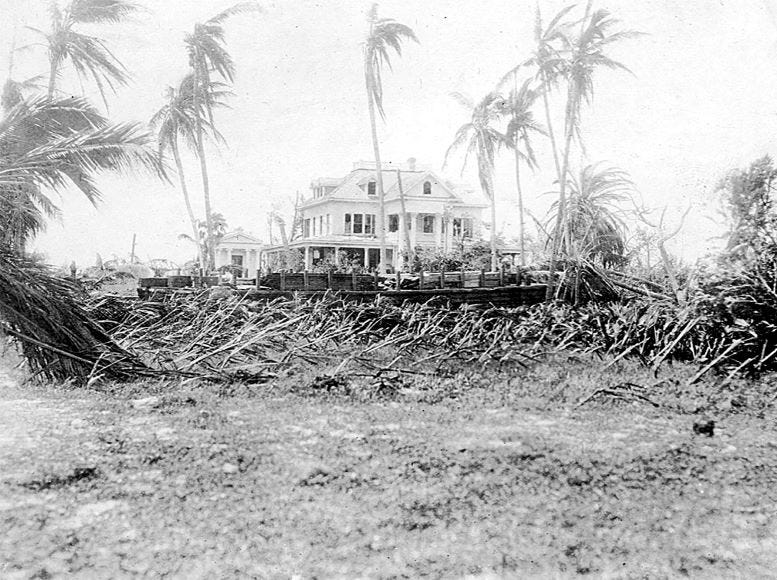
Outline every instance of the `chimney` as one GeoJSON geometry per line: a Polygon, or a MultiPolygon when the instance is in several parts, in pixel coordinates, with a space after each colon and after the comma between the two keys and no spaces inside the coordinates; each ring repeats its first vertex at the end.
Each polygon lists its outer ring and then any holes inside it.
{"type": "Polygon", "coordinates": [[[407,161],[407,166],[409,171],[415,171],[416,169],[416,158],[412,157],[409,157],[407,161]]]}

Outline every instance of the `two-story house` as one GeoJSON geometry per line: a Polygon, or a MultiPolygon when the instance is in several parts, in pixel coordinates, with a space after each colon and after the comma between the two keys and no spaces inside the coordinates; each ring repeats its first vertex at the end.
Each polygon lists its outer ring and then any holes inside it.
{"type": "MultiPolygon", "coordinates": [[[[419,167],[412,158],[401,164],[383,163],[382,168],[386,222],[387,267],[399,268],[407,242],[402,229],[407,228],[412,248],[434,248],[444,251],[452,249],[455,244],[481,238],[482,231],[481,212],[487,205],[479,195],[442,179],[428,168],[419,167]],[[400,187],[403,194],[405,207],[403,213],[400,187]]],[[[376,168],[373,162],[360,161],[354,164],[353,170],[343,178],[320,178],[311,183],[311,196],[300,206],[302,235],[288,243],[288,248],[302,251],[305,268],[310,268],[327,259],[337,263],[342,255],[370,270],[379,265],[380,249],[377,220],[379,212],[376,168]]],[[[271,246],[264,249],[263,264],[270,267],[278,262],[285,246],[271,246]]]]}

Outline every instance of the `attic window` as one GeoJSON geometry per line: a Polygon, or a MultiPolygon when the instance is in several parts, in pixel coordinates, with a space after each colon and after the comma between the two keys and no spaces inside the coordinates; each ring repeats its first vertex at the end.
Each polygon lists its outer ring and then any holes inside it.
{"type": "Polygon", "coordinates": [[[430,181],[425,181],[423,185],[423,194],[426,195],[431,195],[432,185],[430,181]]]}
{"type": "Polygon", "coordinates": [[[368,182],[367,187],[367,194],[370,195],[376,195],[376,181],[372,180],[368,182]]]}

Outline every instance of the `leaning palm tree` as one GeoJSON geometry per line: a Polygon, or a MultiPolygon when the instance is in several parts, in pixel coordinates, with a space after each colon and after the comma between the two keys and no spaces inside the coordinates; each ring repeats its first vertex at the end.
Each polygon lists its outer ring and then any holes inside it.
{"type": "Polygon", "coordinates": [[[94,178],[102,171],[126,172],[131,169],[140,169],[158,176],[164,176],[163,168],[153,146],[153,137],[134,124],[111,125],[92,105],[80,98],[56,99],[36,98],[23,101],[12,107],[0,121],[0,203],[4,217],[0,223],[0,332],[16,339],[33,371],[53,379],[73,378],[84,382],[95,376],[126,378],[149,371],[138,359],[115,344],[105,332],[82,307],[84,296],[72,283],[54,277],[48,269],[23,255],[23,243],[43,222],[43,216],[58,211],[49,193],[74,186],[93,203],[100,199],[101,192],[94,178]],[[8,220],[7,210],[15,218],[8,220]]]}
{"type": "MultiPolygon", "coordinates": [[[[201,172],[207,229],[208,248],[212,250],[213,224],[209,180],[204,145],[204,134],[205,130],[201,108],[205,108],[210,126],[214,125],[212,104],[208,94],[213,82],[210,76],[214,74],[226,82],[234,82],[235,66],[234,61],[225,47],[225,31],[222,25],[229,17],[243,13],[261,11],[261,7],[254,2],[241,2],[222,12],[205,22],[196,24],[192,33],[185,35],[185,43],[193,78],[193,107],[195,126],[195,139],[201,172]]],[[[206,255],[207,267],[212,269],[216,263],[213,255],[206,255]]]]}
{"type": "Polygon", "coordinates": [[[119,23],[128,16],[139,10],[139,6],[126,0],[72,0],[65,8],[60,8],[55,0],[49,0],[49,10],[51,22],[49,32],[30,27],[29,28],[44,38],[48,50],[49,64],[48,93],[49,98],[53,98],[56,90],[56,85],[64,64],[69,61],[80,78],[88,77],[95,82],[107,109],[106,87],[115,91],[117,85],[126,85],[129,79],[129,75],[122,63],[115,57],[102,39],[78,31],[82,25],[119,23]]]}
{"type": "Polygon", "coordinates": [[[446,163],[451,153],[457,149],[465,146],[465,154],[462,173],[465,169],[470,155],[474,154],[477,161],[479,182],[483,193],[490,202],[491,216],[490,246],[491,252],[491,269],[496,270],[498,265],[496,243],[496,215],[495,194],[493,186],[493,176],[496,153],[499,146],[505,143],[505,137],[493,127],[493,123],[498,120],[504,110],[505,102],[503,97],[497,93],[491,92],[484,97],[479,103],[475,104],[468,98],[458,93],[451,94],[461,105],[471,112],[471,119],[457,130],[453,143],[449,147],[445,156],[446,163]]]}
{"type": "MultiPolygon", "coordinates": [[[[183,79],[178,88],[167,87],[167,101],[152,117],[150,123],[157,133],[160,157],[171,151],[177,171],[182,192],[194,239],[199,238],[198,222],[193,210],[180,153],[179,140],[196,153],[198,151],[196,127],[196,117],[194,109],[194,75],[190,73],[183,79]]],[[[204,93],[204,102],[200,105],[201,109],[207,104],[211,108],[223,105],[223,99],[231,93],[225,90],[222,83],[212,82],[204,93]]],[[[201,119],[206,131],[218,141],[223,141],[223,137],[210,123],[207,119],[201,119]]],[[[201,245],[197,244],[200,270],[206,271],[205,255],[201,252],[201,245]]],[[[204,117],[202,109],[199,116],[204,117]]]]}
{"type": "Polygon", "coordinates": [[[521,183],[521,164],[525,163],[531,170],[537,167],[536,157],[531,142],[531,133],[547,135],[546,130],[535,120],[532,109],[538,93],[531,88],[531,79],[527,79],[520,88],[516,87],[511,91],[506,103],[505,112],[510,116],[505,136],[506,145],[514,151],[517,196],[519,215],[519,230],[521,261],[521,265],[525,267],[525,229],[523,199],[521,183]]]}
{"type": "Polygon", "coordinates": [[[411,28],[390,18],[378,18],[378,4],[373,4],[368,14],[369,30],[363,50],[365,83],[366,87],[372,139],[375,159],[377,188],[379,206],[378,219],[378,230],[380,253],[380,264],[386,265],[386,239],[384,187],[375,113],[376,109],[384,120],[382,73],[384,66],[391,68],[390,55],[391,49],[401,56],[402,40],[419,41],[411,28]]]}
{"type": "Polygon", "coordinates": [[[13,223],[28,225],[16,229],[15,246],[21,249],[31,233],[40,228],[43,216],[55,215],[59,210],[48,192],[60,190],[68,186],[74,186],[94,204],[101,199],[101,192],[95,181],[95,176],[102,171],[115,171],[124,172],[132,168],[141,168],[155,175],[164,176],[163,167],[152,146],[153,137],[135,123],[112,124],[83,98],[53,99],[39,97],[22,101],[10,109],[0,123],[0,195],[7,206],[18,212],[18,219],[13,223]]]}

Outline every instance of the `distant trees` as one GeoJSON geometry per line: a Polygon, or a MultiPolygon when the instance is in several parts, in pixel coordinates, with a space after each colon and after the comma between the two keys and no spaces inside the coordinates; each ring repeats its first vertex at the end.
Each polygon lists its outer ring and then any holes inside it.
{"type": "Polygon", "coordinates": [[[777,181],[777,171],[770,156],[765,156],[753,162],[747,169],[736,169],[719,181],[717,189],[721,194],[724,207],[724,216],[729,225],[727,233],[726,252],[728,259],[739,260],[745,259],[760,247],[766,241],[771,241],[773,246],[777,246],[777,215],[775,214],[774,185],[777,181]]]}
{"type": "Polygon", "coordinates": [[[385,120],[383,101],[382,72],[387,65],[391,69],[390,54],[392,50],[401,57],[402,42],[408,40],[419,41],[411,28],[390,18],[378,18],[378,4],[373,4],[368,14],[369,31],[363,49],[365,83],[366,87],[373,148],[375,158],[377,190],[379,206],[378,221],[378,232],[380,251],[380,263],[386,265],[386,229],[384,187],[375,111],[385,120]]]}

